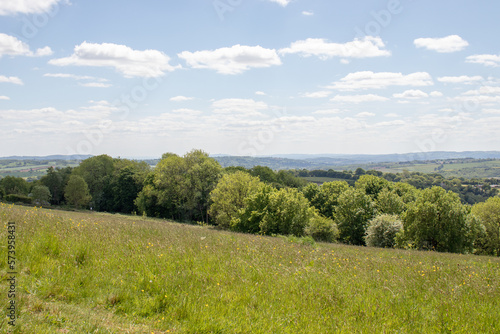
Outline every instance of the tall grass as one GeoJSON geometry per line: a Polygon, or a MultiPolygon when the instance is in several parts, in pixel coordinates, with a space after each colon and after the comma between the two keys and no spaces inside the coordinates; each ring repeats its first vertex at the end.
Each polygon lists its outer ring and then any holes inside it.
{"type": "MultiPolygon", "coordinates": [[[[3,228],[0,233],[0,245],[5,252],[7,241],[7,221],[15,221],[17,225],[19,316],[16,332],[21,333],[442,333],[500,333],[500,262],[499,258],[347,246],[332,244],[317,244],[295,238],[275,238],[218,231],[207,227],[187,225],[140,217],[80,212],[65,212],[0,204],[0,218],[3,228]]],[[[0,258],[1,293],[7,293],[6,254],[0,258]]],[[[0,330],[4,332],[11,328],[4,322],[0,330]]]]}

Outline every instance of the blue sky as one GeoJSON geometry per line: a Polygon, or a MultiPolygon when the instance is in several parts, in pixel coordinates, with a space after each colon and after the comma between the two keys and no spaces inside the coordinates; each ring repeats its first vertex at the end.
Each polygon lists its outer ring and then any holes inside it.
{"type": "Polygon", "coordinates": [[[156,157],[165,152],[183,153],[196,147],[212,154],[261,155],[292,153],[399,153],[450,150],[498,150],[500,118],[500,44],[498,16],[500,5],[497,1],[421,0],[355,1],[313,0],[193,0],[174,1],[19,0],[0,2],[0,155],[99,154],[126,157],[156,157]]]}

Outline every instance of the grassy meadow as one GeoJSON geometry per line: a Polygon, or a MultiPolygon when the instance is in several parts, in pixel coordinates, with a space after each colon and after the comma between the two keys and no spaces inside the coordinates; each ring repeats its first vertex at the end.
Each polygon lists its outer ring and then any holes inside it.
{"type": "Polygon", "coordinates": [[[116,333],[500,333],[500,258],[384,249],[317,243],[304,239],[237,234],[206,227],[180,224],[157,219],[90,212],[65,212],[0,203],[0,245],[3,252],[0,258],[1,292],[7,306],[7,223],[16,222],[18,318],[15,329],[7,324],[6,306],[2,308],[1,333],[116,333]]]}

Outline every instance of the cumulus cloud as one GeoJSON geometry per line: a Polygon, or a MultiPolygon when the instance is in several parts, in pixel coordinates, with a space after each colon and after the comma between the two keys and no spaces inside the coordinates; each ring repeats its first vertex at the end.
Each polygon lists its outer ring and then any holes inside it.
{"type": "Polygon", "coordinates": [[[432,97],[442,97],[443,95],[443,93],[438,91],[432,91],[429,95],[432,97]]]}
{"type": "Polygon", "coordinates": [[[398,93],[394,94],[393,95],[394,98],[409,99],[416,99],[427,98],[429,95],[426,93],[420,90],[407,90],[402,93],[398,93]]]}
{"type": "Polygon", "coordinates": [[[177,113],[178,114],[194,116],[202,114],[202,112],[198,110],[191,109],[185,108],[182,108],[178,109],[172,110],[173,113],[177,113]]]}
{"type": "Polygon", "coordinates": [[[6,1],[0,1],[0,15],[4,15],[25,14],[35,14],[39,13],[50,12],[53,8],[55,6],[63,2],[68,2],[65,0],[8,0],[6,1]]]}
{"type": "Polygon", "coordinates": [[[274,49],[267,49],[260,46],[246,46],[237,44],[231,47],[226,47],[213,50],[208,50],[192,52],[186,51],[177,54],[180,58],[185,60],[188,65],[194,68],[203,69],[210,69],[222,74],[240,74],[252,68],[264,68],[282,64],[281,60],[274,49]]]}
{"type": "Polygon", "coordinates": [[[371,71],[362,71],[349,74],[326,88],[344,91],[351,91],[361,89],[382,89],[391,86],[428,86],[433,85],[433,81],[430,75],[425,72],[417,72],[406,75],[401,73],[385,72],[381,72],[375,73],[371,71]]]}
{"type": "Polygon", "coordinates": [[[11,99],[7,96],[0,96],[0,100],[9,100],[11,99]]]}
{"type": "Polygon", "coordinates": [[[311,92],[305,93],[301,95],[302,97],[311,98],[323,98],[327,97],[332,93],[329,91],[319,91],[315,92],[311,92]]]}
{"type": "Polygon", "coordinates": [[[268,105],[264,102],[260,101],[256,101],[252,99],[243,99],[232,98],[228,99],[215,100],[212,104],[213,112],[220,114],[233,114],[256,115],[262,115],[258,110],[264,110],[268,109],[268,105]]]}
{"type": "Polygon", "coordinates": [[[374,113],[368,112],[360,112],[362,113],[358,113],[356,116],[361,118],[370,117],[374,117],[375,115],[374,113]]]}
{"type": "Polygon", "coordinates": [[[255,94],[258,95],[262,96],[266,96],[268,95],[264,92],[260,91],[256,91],[255,94]]]}
{"type": "Polygon", "coordinates": [[[80,83],[80,86],[86,87],[99,88],[107,88],[112,86],[113,85],[101,82],[91,82],[87,83],[80,83]]]}
{"type": "Polygon", "coordinates": [[[493,94],[500,95],[500,87],[492,86],[482,86],[478,89],[474,90],[470,90],[462,94],[465,95],[486,95],[493,94]]]}
{"type": "Polygon", "coordinates": [[[373,94],[368,94],[364,95],[336,95],[333,99],[332,97],[331,101],[336,102],[355,103],[372,102],[379,102],[388,101],[389,99],[385,97],[373,94]]]}
{"type": "Polygon", "coordinates": [[[171,98],[170,97],[170,101],[177,102],[181,102],[188,101],[193,99],[193,97],[180,96],[176,96],[171,98]]]}
{"type": "Polygon", "coordinates": [[[457,35],[451,35],[446,37],[440,38],[419,38],[414,40],[414,45],[418,48],[424,48],[441,53],[448,53],[460,51],[467,47],[469,43],[457,35]]]}
{"type": "Polygon", "coordinates": [[[302,15],[307,16],[313,16],[314,14],[314,12],[312,11],[304,11],[303,10],[302,15]]]}
{"type": "Polygon", "coordinates": [[[14,84],[23,85],[23,83],[21,79],[20,78],[11,76],[9,77],[1,75],[0,76],[0,83],[10,83],[14,84]]]}
{"type": "Polygon", "coordinates": [[[439,77],[436,79],[440,82],[447,83],[454,83],[471,84],[475,84],[479,81],[480,81],[484,80],[482,76],[467,76],[464,75],[460,76],[449,76],[439,77]]]}
{"type": "Polygon", "coordinates": [[[360,39],[357,38],[350,42],[344,43],[333,43],[321,38],[309,38],[305,40],[300,40],[292,43],[288,48],[279,49],[280,54],[299,54],[304,57],[316,56],[323,60],[325,60],[333,57],[350,58],[365,58],[385,56],[390,56],[391,52],[385,49],[385,45],[380,37],[365,36],[364,38],[360,39]]]}
{"type": "Polygon", "coordinates": [[[285,7],[292,1],[290,0],[268,0],[270,1],[278,4],[284,7],[285,7]]]}
{"type": "Polygon", "coordinates": [[[475,55],[469,56],[466,58],[466,62],[471,63],[481,64],[487,66],[494,67],[498,67],[500,64],[500,55],[484,54],[480,55],[475,55]]]}
{"type": "Polygon", "coordinates": [[[168,71],[172,71],[177,68],[169,64],[170,58],[163,53],[157,50],[143,50],[145,51],[134,50],[128,46],[109,43],[98,44],[94,43],[83,42],[82,44],[75,46],[73,54],[68,57],[50,60],[49,64],[60,66],[81,66],[104,67],[110,67],[115,69],[126,77],[158,77],[163,75],[168,71]]]}
{"type": "Polygon", "coordinates": [[[52,55],[52,50],[47,45],[46,47],[37,49],[35,52],[31,51],[29,46],[25,43],[13,36],[8,35],[0,32],[0,59],[3,55],[14,56],[29,56],[31,57],[52,55]]]}

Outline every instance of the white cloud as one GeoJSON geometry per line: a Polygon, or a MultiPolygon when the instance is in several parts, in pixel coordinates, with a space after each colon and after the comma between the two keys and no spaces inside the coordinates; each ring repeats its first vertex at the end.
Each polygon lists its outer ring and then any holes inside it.
{"type": "Polygon", "coordinates": [[[500,96],[496,95],[490,96],[492,95],[462,95],[464,96],[459,96],[455,98],[456,101],[463,102],[471,103],[472,105],[476,104],[489,103],[500,103],[500,96]]]}
{"type": "Polygon", "coordinates": [[[391,86],[430,86],[434,84],[431,77],[427,72],[417,72],[406,75],[401,73],[385,72],[381,72],[375,73],[371,71],[362,71],[348,74],[347,76],[327,87],[327,88],[345,91],[351,91],[361,89],[382,89],[391,86]]]}
{"type": "Polygon", "coordinates": [[[9,100],[11,99],[7,96],[0,96],[0,100],[9,100]]]}
{"type": "Polygon", "coordinates": [[[193,100],[193,97],[180,96],[176,96],[171,98],[170,97],[170,101],[177,102],[182,102],[186,101],[193,100]]]}
{"type": "Polygon", "coordinates": [[[47,46],[43,48],[37,49],[35,53],[33,53],[28,45],[15,37],[0,32],[0,59],[3,55],[16,56],[29,56],[33,57],[38,56],[46,56],[52,54],[52,50],[47,46]]]}
{"type": "Polygon", "coordinates": [[[257,115],[263,115],[258,111],[268,109],[268,105],[264,102],[260,101],[256,101],[252,99],[243,99],[232,98],[226,99],[217,100],[212,103],[213,112],[220,114],[232,114],[257,115]]]}
{"type": "Polygon", "coordinates": [[[342,112],[340,109],[325,109],[321,110],[314,111],[313,114],[320,115],[327,115],[338,114],[342,112]]]}
{"type": "Polygon", "coordinates": [[[312,11],[304,11],[303,10],[302,15],[307,16],[313,16],[314,14],[314,12],[312,11]]]}
{"type": "Polygon", "coordinates": [[[8,77],[1,75],[0,76],[0,83],[10,83],[14,84],[23,85],[23,83],[21,79],[20,78],[11,76],[12,77],[8,77]]]}
{"type": "Polygon", "coordinates": [[[390,51],[384,49],[385,45],[380,37],[365,36],[362,40],[357,38],[350,42],[344,43],[335,43],[329,42],[325,39],[317,38],[309,38],[305,40],[300,40],[292,43],[289,48],[285,48],[278,50],[282,54],[293,54],[297,53],[305,57],[316,56],[323,60],[325,60],[333,57],[350,58],[364,58],[386,56],[390,56],[391,55],[390,51]]]}
{"type": "Polygon", "coordinates": [[[399,117],[399,115],[395,113],[388,113],[383,116],[391,118],[399,117]]]}
{"type": "Polygon", "coordinates": [[[500,95],[500,87],[490,86],[481,86],[479,89],[475,90],[470,90],[462,94],[465,95],[482,95],[482,94],[486,95],[491,94],[495,94],[500,95]]]}
{"type": "Polygon", "coordinates": [[[356,117],[364,118],[367,117],[374,117],[375,115],[374,113],[368,112],[362,112],[357,114],[356,113],[356,117]]]}
{"type": "Polygon", "coordinates": [[[101,82],[91,82],[87,83],[81,83],[80,85],[84,87],[102,88],[107,88],[112,86],[113,85],[101,82]]]}
{"type": "Polygon", "coordinates": [[[469,56],[466,58],[466,62],[471,63],[481,64],[487,66],[496,67],[500,66],[500,55],[482,54],[484,55],[475,55],[469,56]]]}
{"type": "Polygon", "coordinates": [[[266,96],[268,95],[264,92],[260,91],[256,91],[255,94],[258,95],[262,96],[266,96]]]}
{"type": "Polygon", "coordinates": [[[231,47],[220,48],[215,50],[208,50],[192,52],[185,51],[178,54],[178,56],[186,61],[189,66],[200,69],[210,69],[222,74],[240,74],[252,68],[265,68],[276,65],[282,65],[281,60],[274,49],[267,49],[260,46],[246,46],[237,44],[231,47]]]}
{"type": "Polygon", "coordinates": [[[429,95],[432,97],[442,97],[443,95],[443,93],[438,91],[432,91],[429,95]]]}
{"type": "Polygon", "coordinates": [[[385,121],[377,123],[371,126],[374,127],[381,127],[394,126],[398,126],[405,125],[406,123],[405,121],[401,120],[396,120],[392,121],[385,121]]]}
{"type": "Polygon", "coordinates": [[[460,51],[469,45],[469,43],[457,35],[451,35],[446,37],[440,38],[419,38],[414,40],[414,43],[417,48],[424,48],[441,53],[448,53],[460,51]]]}
{"type": "Polygon", "coordinates": [[[336,102],[357,103],[368,102],[379,102],[386,101],[390,100],[388,98],[377,95],[372,94],[369,94],[365,95],[336,95],[333,99],[332,97],[331,101],[336,102]]]}
{"type": "Polygon", "coordinates": [[[194,116],[202,114],[202,112],[198,110],[191,109],[185,108],[182,108],[178,109],[172,110],[173,113],[176,113],[184,115],[189,115],[194,116]]]}
{"type": "Polygon", "coordinates": [[[301,95],[302,97],[311,98],[323,98],[327,97],[332,93],[329,91],[319,91],[317,92],[305,93],[301,95]]]}
{"type": "Polygon", "coordinates": [[[408,99],[416,99],[427,98],[429,95],[426,93],[420,90],[407,90],[402,93],[393,94],[394,99],[395,98],[408,99]]]}
{"type": "Polygon", "coordinates": [[[126,77],[158,77],[164,75],[166,71],[172,71],[178,68],[169,64],[170,58],[162,52],[155,50],[148,50],[142,51],[134,50],[128,46],[109,43],[98,44],[94,43],[83,42],[82,44],[75,46],[74,53],[70,56],[65,58],[53,59],[49,61],[50,64],[60,66],[73,66],[112,67],[126,77]]]}
{"type": "Polygon", "coordinates": [[[500,109],[483,109],[483,113],[490,114],[500,114],[500,109]]]}
{"type": "Polygon", "coordinates": [[[452,112],[455,110],[451,108],[442,108],[444,109],[440,109],[437,111],[442,112],[452,112]]]}
{"type": "Polygon", "coordinates": [[[479,81],[483,81],[483,77],[479,76],[467,76],[463,75],[461,76],[450,76],[438,77],[437,79],[439,82],[450,83],[474,84],[475,84],[479,81]]]}
{"type": "Polygon", "coordinates": [[[4,0],[0,2],[0,15],[12,15],[20,13],[21,14],[30,14],[47,13],[51,11],[52,7],[56,6],[62,2],[66,2],[66,0],[4,0]]]}
{"type": "Polygon", "coordinates": [[[270,1],[278,4],[284,7],[285,7],[292,1],[290,0],[268,0],[270,1]]]}

